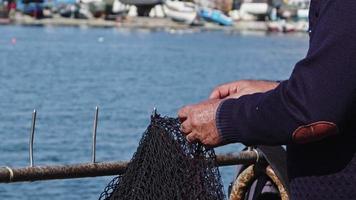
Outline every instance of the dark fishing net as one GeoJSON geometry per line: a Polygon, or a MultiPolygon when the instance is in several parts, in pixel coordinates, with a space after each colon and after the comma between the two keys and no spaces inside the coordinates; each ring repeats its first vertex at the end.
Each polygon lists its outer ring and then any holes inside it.
{"type": "Polygon", "coordinates": [[[124,175],[114,178],[108,185],[100,196],[99,200],[198,200],[221,200],[225,198],[224,194],[219,171],[216,162],[214,150],[206,148],[200,144],[192,144],[188,142],[179,130],[180,123],[178,119],[163,117],[155,114],[152,118],[149,126],[143,135],[138,148],[131,161],[124,175]]]}

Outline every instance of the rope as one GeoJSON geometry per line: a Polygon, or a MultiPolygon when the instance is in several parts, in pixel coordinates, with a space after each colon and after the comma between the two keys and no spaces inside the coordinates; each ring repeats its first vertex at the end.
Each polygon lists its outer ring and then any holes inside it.
{"type": "MultiPolygon", "coordinates": [[[[239,175],[235,181],[232,188],[229,200],[243,200],[245,196],[246,193],[254,181],[258,178],[258,174],[256,171],[255,165],[250,165],[241,173],[239,175]]],[[[277,187],[280,194],[281,200],[289,200],[289,197],[287,191],[285,187],[275,173],[270,165],[268,165],[263,171],[272,181],[277,187]]]]}

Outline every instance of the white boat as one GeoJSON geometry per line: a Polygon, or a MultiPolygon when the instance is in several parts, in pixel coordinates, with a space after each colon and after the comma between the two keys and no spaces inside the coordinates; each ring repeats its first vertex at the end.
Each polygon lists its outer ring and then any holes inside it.
{"type": "Polygon", "coordinates": [[[137,15],[137,7],[132,5],[129,7],[129,9],[128,16],[132,17],[136,17],[137,15]]]}
{"type": "Polygon", "coordinates": [[[250,14],[257,15],[267,14],[269,9],[269,5],[266,3],[242,3],[240,9],[241,11],[246,12],[250,14]]]}
{"type": "Polygon", "coordinates": [[[309,15],[309,9],[298,9],[297,14],[298,19],[307,20],[309,15]]]}
{"type": "MultiPolygon", "coordinates": [[[[157,5],[162,4],[163,0],[119,0],[121,3],[132,6],[132,5],[136,6],[136,15],[139,16],[144,16],[148,17],[152,8],[157,5]]],[[[128,15],[134,15],[133,12],[134,11],[129,11],[130,14],[128,15]]]]}
{"type": "Polygon", "coordinates": [[[268,3],[256,3],[252,2],[250,3],[242,3],[240,7],[240,15],[241,19],[246,20],[255,20],[258,18],[260,18],[268,15],[269,14],[270,6],[269,7],[268,3]]]}
{"type": "Polygon", "coordinates": [[[129,9],[130,6],[126,5],[122,3],[118,0],[114,0],[114,2],[112,8],[112,12],[115,13],[128,13],[129,9]]]}
{"type": "Polygon", "coordinates": [[[138,5],[136,6],[145,5],[156,5],[162,3],[162,0],[119,0],[123,3],[129,5],[138,5]]]}
{"type": "Polygon", "coordinates": [[[195,4],[189,2],[171,1],[166,1],[163,7],[166,15],[168,17],[175,21],[184,22],[182,23],[192,24],[196,18],[197,17],[197,13],[195,4]]]}
{"type": "Polygon", "coordinates": [[[163,7],[162,5],[157,5],[151,9],[149,16],[151,17],[160,18],[164,18],[165,16],[164,12],[163,7]]]}
{"type": "Polygon", "coordinates": [[[188,2],[175,1],[167,0],[164,5],[168,8],[172,10],[183,12],[195,12],[196,10],[196,5],[194,3],[188,2]]]}

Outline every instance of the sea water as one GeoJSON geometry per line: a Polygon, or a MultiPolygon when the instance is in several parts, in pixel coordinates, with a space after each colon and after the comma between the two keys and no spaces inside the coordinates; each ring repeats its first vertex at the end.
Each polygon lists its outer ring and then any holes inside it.
{"type": "MultiPolygon", "coordinates": [[[[91,138],[95,108],[99,105],[99,117],[97,133],[97,161],[129,160],[137,147],[141,135],[148,125],[151,112],[155,106],[162,115],[176,116],[177,110],[184,105],[198,102],[207,98],[214,87],[225,82],[241,79],[258,79],[283,80],[288,78],[296,62],[305,56],[308,44],[307,34],[291,35],[281,35],[251,34],[224,32],[173,32],[117,29],[117,28],[100,29],[84,28],[0,26],[0,166],[23,167],[28,165],[28,145],[32,111],[36,108],[37,114],[34,149],[34,165],[52,165],[91,162],[91,138]]],[[[9,200],[26,199],[32,200],[43,199],[61,200],[70,199],[96,199],[112,177],[100,177],[69,180],[61,180],[25,183],[0,184],[0,198],[9,200]]],[[[225,190],[234,175],[234,167],[221,167],[225,190]]],[[[244,148],[239,143],[215,149],[217,153],[236,152],[244,148]]]]}

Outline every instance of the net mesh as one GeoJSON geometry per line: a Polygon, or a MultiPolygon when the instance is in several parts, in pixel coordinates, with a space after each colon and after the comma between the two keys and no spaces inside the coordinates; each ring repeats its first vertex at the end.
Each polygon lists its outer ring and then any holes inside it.
{"type": "Polygon", "coordinates": [[[162,117],[158,115],[151,116],[151,122],[140,141],[138,148],[131,161],[125,173],[121,176],[115,177],[108,185],[100,196],[99,200],[164,200],[188,200],[192,199],[197,200],[221,200],[225,198],[220,175],[217,165],[214,150],[205,147],[198,143],[192,144],[188,142],[179,130],[180,124],[179,120],[174,118],[162,117]]]}

